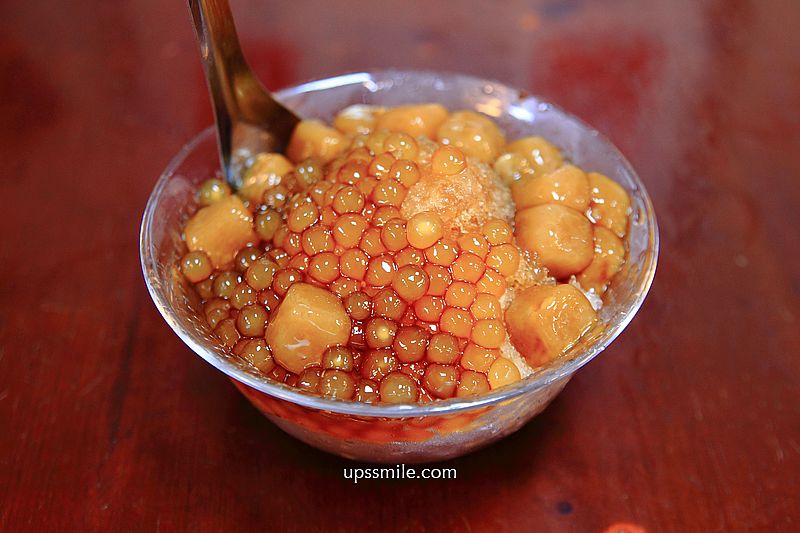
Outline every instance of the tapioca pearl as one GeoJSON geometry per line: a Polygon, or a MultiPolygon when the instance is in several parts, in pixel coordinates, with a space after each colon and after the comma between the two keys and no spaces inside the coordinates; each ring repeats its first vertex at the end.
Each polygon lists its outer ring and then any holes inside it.
{"type": "Polygon", "coordinates": [[[311,257],[308,268],[308,275],[313,279],[324,284],[328,284],[332,282],[340,276],[339,259],[333,252],[323,252],[311,257]]]}
{"type": "Polygon", "coordinates": [[[451,265],[451,270],[454,280],[463,281],[473,283],[477,282],[481,277],[485,271],[486,267],[485,263],[477,256],[471,253],[461,253],[457,259],[451,265]]]}
{"type": "Polygon", "coordinates": [[[374,349],[381,348],[387,348],[392,345],[398,329],[398,325],[395,321],[380,317],[369,319],[366,324],[364,334],[367,346],[374,349]]]}
{"type": "Polygon", "coordinates": [[[520,380],[521,376],[519,371],[515,364],[508,359],[503,357],[498,357],[492,364],[488,372],[487,377],[492,389],[496,389],[513,383],[520,380]]]}
{"type": "Polygon", "coordinates": [[[427,263],[422,267],[429,279],[428,295],[439,296],[444,296],[448,288],[452,282],[452,277],[449,270],[446,267],[429,263],[427,263]]]}
{"type": "Polygon", "coordinates": [[[452,397],[455,395],[458,384],[458,372],[456,368],[450,365],[436,364],[429,364],[425,370],[423,381],[423,385],[427,391],[437,398],[444,399],[452,397]]]}
{"type": "Polygon", "coordinates": [[[181,258],[180,265],[180,269],[184,276],[192,283],[197,283],[206,279],[213,273],[213,266],[208,256],[205,252],[197,250],[186,254],[181,258]]]}
{"type": "Polygon", "coordinates": [[[381,240],[388,251],[397,252],[408,246],[408,242],[406,234],[406,228],[405,223],[400,217],[386,222],[381,229],[381,240]]]}
{"type": "Polygon", "coordinates": [[[380,397],[381,401],[387,403],[412,403],[417,401],[419,393],[418,386],[415,380],[404,373],[395,371],[388,374],[381,381],[379,389],[380,397]]]}
{"type": "Polygon", "coordinates": [[[408,242],[417,249],[425,249],[433,245],[442,237],[444,230],[444,224],[441,218],[434,213],[428,212],[422,212],[411,217],[407,224],[407,234],[408,242]]]}
{"type": "Polygon", "coordinates": [[[398,321],[402,318],[407,308],[407,304],[395,291],[390,288],[385,288],[378,291],[372,299],[373,307],[373,312],[375,316],[379,316],[393,320],[398,321]]]}
{"type": "Polygon", "coordinates": [[[460,364],[462,368],[479,372],[487,373],[494,362],[500,355],[500,351],[496,349],[485,348],[474,343],[468,343],[464,349],[460,360],[460,364]]]}
{"type": "Polygon", "coordinates": [[[469,338],[471,333],[473,319],[467,310],[449,307],[443,311],[439,320],[439,324],[442,331],[449,333],[461,338],[469,338]]]}
{"type": "Polygon", "coordinates": [[[457,307],[465,309],[469,308],[473,302],[477,294],[477,290],[473,284],[457,281],[450,284],[447,289],[445,296],[445,301],[449,307],[457,307]]]}
{"type": "Polygon", "coordinates": [[[490,389],[490,385],[487,376],[482,373],[470,370],[464,370],[461,374],[458,386],[456,390],[456,397],[465,397],[474,396],[487,393],[490,389]]]}
{"type": "Polygon", "coordinates": [[[329,252],[333,251],[335,247],[335,243],[332,232],[329,228],[320,225],[316,225],[305,230],[302,234],[301,245],[302,249],[307,255],[312,256],[322,252],[329,252]]]}
{"type": "Polygon", "coordinates": [[[456,362],[460,355],[459,345],[457,340],[454,336],[447,333],[438,333],[431,336],[427,347],[425,360],[431,363],[436,363],[450,365],[456,362]]]}
{"type": "Polygon", "coordinates": [[[391,349],[384,349],[370,350],[363,356],[360,367],[360,373],[363,378],[376,381],[380,381],[391,372],[399,369],[399,363],[391,349]]]}
{"type": "Polygon", "coordinates": [[[350,373],[339,370],[330,369],[324,370],[318,384],[318,389],[319,393],[326,397],[333,399],[348,400],[354,396],[356,391],[356,382],[350,373]]]}
{"type": "Polygon", "coordinates": [[[339,265],[340,271],[342,275],[356,280],[363,280],[366,274],[369,261],[367,254],[357,248],[344,251],[340,257],[339,265]]]}
{"type": "Polygon", "coordinates": [[[399,268],[392,281],[392,287],[399,296],[408,302],[414,302],[426,294],[430,283],[427,275],[424,270],[417,266],[410,265],[399,268]]]}
{"type": "Polygon", "coordinates": [[[457,257],[459,249],[458,245],[455,241],[448,239],[441,239],[425,250],[425,255],[428,261],[434,264],[442,266],[449,267],[457,257]]]}
{"type": "Polygon", "coordinates": [[[413,325],[399,327],[393,342],[393,348],[399,361],[403,363],[413,363],[421,361],[424,359],[430,337],[430,334],[421,327],[413,325]]]}
{"type": "Polygon", "coordinates": [[[444,299],[440,297],[428,295],[426,295],[415,301],[413,305],[414,311],[419,319],[428,322],[438,322],[446,306],[444,299]]]}

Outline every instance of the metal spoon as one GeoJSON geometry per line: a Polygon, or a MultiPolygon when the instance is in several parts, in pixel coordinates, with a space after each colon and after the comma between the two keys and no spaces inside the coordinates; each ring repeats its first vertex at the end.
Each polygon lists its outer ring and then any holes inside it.
{"type": "Polygon", "coordinates": [[[300,119],[276,100],[256,78],[245,61],[236,32],[233,17],[227,0],[188,0],[200,49],[216,122],[218,143],[222,168],[227,182],[236,189],[241,185],[241,174],[245,165],[259,152],[284,150],[292,131],[300,119]]]}

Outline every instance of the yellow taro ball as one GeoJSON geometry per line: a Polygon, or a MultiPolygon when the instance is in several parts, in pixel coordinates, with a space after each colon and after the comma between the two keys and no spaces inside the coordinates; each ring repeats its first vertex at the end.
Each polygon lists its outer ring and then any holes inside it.
{"type": "Polygon", "coordinates": [[[305,283],[295,283],[290,288],[267,326],[265,337],[273,355],[274,360],[284,368],[297,374],[310,367],[321,365],[324,352],[331,346],[345,345],[349,339],[351,328],[350,319],[339,298],[328,290],[305,283]]]}
{"type": "Polygon", "coordinates": [[[265,191],[281,182],[283,177],[290,173],[295,168],[287,158],[280,154],[276,153],[262,153],[257,156],[255,162],[244,174],[242,185],[238,190],[238,194],[245,199],[251,202],[259,202],[262,198],[265,191]]]}
{"type": "Polygon", "coordinates": [[[199,210],[186,224],[184,234],[187,246],[190,251],[200,250],[206,253],[215,267],[219,267],[231,263],[236,253],[245,246],[258,240],[253,230],[253,217],[238,196],[231,195],[199,210]]]}
{"type": "Polygon", "coordinates": [[[347,144],[345,136],[335,129],[317,120],[303,120],[297,124],[290,139],[286,152],[290,160],[296,163],[312,157],[324,163],[330,162],[346,148],[347,144]]]}
{"type": "Polygon", "coordinates": [[[586,268],[592,260],[594,251],[593,244],[592,225],[584,215],[570,208],[554,204],[544,204],[520,210],[516,216],[516,235],[519,244],[528,251],[535,252],[542,263],[556,279],[560,279],[576,274],[586,268]]]}
{"type": "Polygon", "coordinates": [[[518,210],[533,206],[544,204],[560,204],[574,209],[582,213],[588,208],[590,199],[590,190],[588,177],[581,169],[573,165],[565,165],[547,174],[525,177],[513,183],[511,187],[512,196],[518,210]]]}
{"type": "Polygon", "coordinates": [[[353,135],[361,135],[370,133],[374,128],[377,118],[386,111],[384,107],[361,104],[356,104],[348,107],[339,112],[334,119],[333,124],[335,128],[343,133],[353,135]]]}
{"type": "Polygon", "coordinates": [[[567,283],[553,286],[540,285],[528,288],[517,295],[511,303],[505,314],[506,328],[512,344],[525,358],[532,367],[539,367],[557,357],[578,340],[596,321],[597,316],[588,300],[578,289],[567,283]]]}
{"type": "Polygon", "coordinates": [[[603,174],[595,173],[589,173],[588,177],[589,181],[591,198],[590,213],[591,218],[598,224],[609,229],[622,239],[626,233],[631,203],[627,192],[618,184],[603,174]]]}
{"type": "Polygon", "coordinates": [[[460,111],[454,113],[438,128],[437,135],[439,141],[457,148],[469,157],[473,157],[485,163],[493,162],[505,144],[505,137],[495,123],[489,118],[473,111],[460,111]]]}
{"type": "Polygon", "coordinates": [[[524,156],[528,161],[532,170],[536,174],[543,174],[554,170],[563,164],[563,158],[561,153],[557,147],[548,141],[541,137],[535,136],[525,137],[513,142],[506,147],[506,152],[518,153],[524,156]]]}
{"type": "Polygon", "coordinates": [[[610,281],[623,266],[625,259],[625,250],[623,242],[610,230],[601,226],[594,226],[594,255],[592,261],[587,268],[576,276],[583,289],[594,289],[595,293],[602,295],[606,290],[610,281]]]}
{"type": "Polygon", "coordinates": [[[422,104],[420,105],[412,105],[400,106],[389,109],[378,118],[375,127],[408,134],[414,137],[422,135],[433,139],[438,128],[447,117],[448,111],[441,104],[422,104]]]}
{"type": "Polygon", "coordinates": [[[504,183],[510,186],[515,182],[525,176],[532,175],[534,171],[526,157],[518,153],[511,152],[500,155],[494,162],[493,167],[495,171],[504,183]]]}

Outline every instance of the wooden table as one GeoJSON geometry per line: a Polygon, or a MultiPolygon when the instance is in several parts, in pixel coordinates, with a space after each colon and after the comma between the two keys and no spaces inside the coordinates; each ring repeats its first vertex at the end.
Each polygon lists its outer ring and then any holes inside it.
{"type": "Polygon", "coordinates": [[[458,468],[457,481],[348,481],[342,471],[353,464],[302,445],[266,421],[220,374],[192,353],[166,326],[147,295],[139,267],[137,237],[142,208],[159,173],[184,142],[212,121],[186,5],[162,0],[3,3],[0,19],[0,156],[3,165],[0,282],[0,531],[308,530],[507,531],[602,531],[615,524],[614,531],[800,531],[800,207],[800,4],[795,1],[674,0],[643,3],[635,0],[510,2],[497,7],[488,2],[296,2],[234,1],[248,57],[270,88],[359,68],[394,66],[462,71],[521,86],[577,114],[606,134],[626,153],[648,186],[659,214],[663,245],[656,282],[639,316],[613,346],[579,373],[547,411],[515,435],[487,449],[444,465],[458,468]]]}

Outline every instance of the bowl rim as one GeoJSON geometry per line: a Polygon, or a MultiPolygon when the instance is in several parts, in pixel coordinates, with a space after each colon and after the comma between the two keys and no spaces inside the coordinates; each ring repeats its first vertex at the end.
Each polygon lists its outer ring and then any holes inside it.
{"type": "Polygon", "coordinates": [[[195,340],[173,315],[166,295],[159,291],[151,279],[157,279],[157,263],[152,244],[151,231],[155,210],[162,193],[179,167],[196,148],[215,134],[213,126],[204,129],[181,148],[161,174],[148,199],[141,223],[139,244],[141,265],[148,291],[160,314],[175,333],[192,351],[230,378],[267,395],[301,406],[335,413],[365,417],[400,418],[450,414],[494,405],[543,388],[552,383],[569,377],[608,347],[630,323],[642,305],[653,283],[659,251],[659,233],[652,200],[638,175],[619,149],[604,136],[579,118],[540,98],[497,81],[458,73],[418,70],[378,69],[339,75],[301,83],[275,92],[276,98],[281,99],[308,92],[358,83],[374,83],[375,78],[386,78],[434,76],[506,91],[516,95],[516,102],[529,100],[539,106],[543,105],[558,112],[613,148],[619,158],[619,163],[626,168],[639,191],[644,204],[644,216],[649,229],[648,240],[652,249],[642,270],[643,278],[636,298],[631,301],[618,321],[612,325],[592,344],[576,355],[573,349],[560,357],[562,363],[551,365],[528,376],[513,385],[501,388],[486,394],[465,398],[454,398],[422,404],[374,404],[330,399],[306,393],[267,378],[250,374],[195,340]]]}

